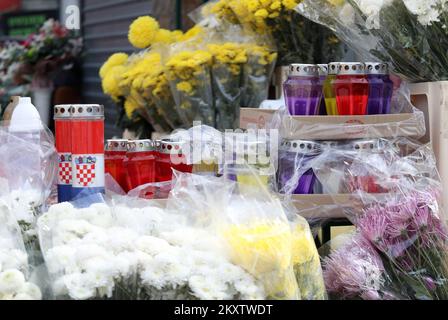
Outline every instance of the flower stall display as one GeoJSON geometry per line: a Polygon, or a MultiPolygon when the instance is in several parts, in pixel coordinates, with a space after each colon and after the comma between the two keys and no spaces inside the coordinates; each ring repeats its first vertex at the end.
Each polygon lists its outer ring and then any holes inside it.
{"type": "Polygon", "coordinates": [[[39,300],[43,297],[38,286],[28,281],[30,270],[28,263],[28,259],[22,239],[20,229],[17,224],[16,219],[11,213],[11,209],[7,203],[0,199],[0,300],[39,300]]]}
{"type": "Polygon", "coordinates": [[[368,60],[378,60],[388,62],[393,66],[395,72],[399,73],[412,81],[434,81],[445,80],[448,76],[446,51],[448,46],[446,26],[448,10],[445,0],[424,1],[406,0],[373,1],[355,0],[303,0],[296,9],[304,16],[328,27],[335,32],[337,36],[368,60]]]}

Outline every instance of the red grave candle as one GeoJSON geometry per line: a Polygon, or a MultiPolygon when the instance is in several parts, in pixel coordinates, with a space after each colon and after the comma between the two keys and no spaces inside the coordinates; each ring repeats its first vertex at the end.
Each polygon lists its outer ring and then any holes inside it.
{"type": "Polygon", "coordinates": [[[69,201],[71,200],[72,184],[72,169],[71,126],[71,120],[70,105],[56,105],[54,108],[55,134],[55,142],[58,155],[58,181],[57,185],[58,191],[58,203],[69,201]]]}
{"type": "Polygon", "coordinates": [[[156,152],[154,144],[151,140],[137,140],[128,142],[128,150],[124,162],[124,166],[126,170],[128,181],[128,188],[131,190],[145,184],[156,182],[156,152]]]}
{"type": "Polygon", "coordinates": [[[105,172],[110,174],[126,193],[127,191],[128,193],[127,174],[124,164],[125,156],[126,158],[128,140],[118,139],[108,140],[106,145],[105,156],[105,172]]]}
{"type": "Polygon", "coordinates": [[[348,62],[341,62],[338,67],[339,68],[337,76],[333,83],[336,95],[336,99],[338,112],[339,115],[367,115],[367,109],[369,89],[369,84],[365,72],[365,64],[356,62],[352,63],[348,62]]]}
{"type": "Polygon", "coordinates": [[[71,139],[72,143],[72,162],[73,180],[72,197],[81,197],[99,193],[104,193],[104,123],[104,107],[100,105],[73,105],[70,110],[72,115],[71,125],[72,135],[71,139]]]}
{"type": "Polygon", "coordinates": [[[183,151],[184,148],[189,147],[187,143],[179,141],[174,141],[167,139],[164,140],[158,141],[157,142],[158,153],[157,158],[157,181],[160,182],[171,181],[173,176],[173,169],[178,171],[187,173],[191,173],[193,169],[193,164],[187,164],[187,160],[183,151]]]}

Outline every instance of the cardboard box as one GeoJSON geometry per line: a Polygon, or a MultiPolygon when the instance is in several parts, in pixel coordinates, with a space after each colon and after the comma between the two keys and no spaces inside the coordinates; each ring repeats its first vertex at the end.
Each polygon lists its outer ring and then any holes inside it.
{"type": "MultiPolygon", "coordinates": [[[[344,212],[343,208],[347,209],[351,212],[361,212],[364,206],[359,196],[348,194],[331,195],[325,194],[317,194],[315,195],[292,195],[291,198],[293,204],[297,209],[301,216],[307,219],[312,220],[316,219],[319,220],[332,219],[347,218],[347,212],[344,212]]],[[[280,199],[284,199],[285,195],[279,195],[280,199]]]]}
{"type": "MultiPolygon", "coordinates": [[[[424,119],[424,113],[419,113],[380,115],[354,116],[299,116],[285,117],[279,127],[279,133],[281,137],[286,139],[321,140],[341,140],[398,137],[414,137],[418,138],[424,136],[426,131],[424,119]]],[[[272,121],[276,115],[276,110],[271,110],[252,108],[242,108],[240,114],[240,128],[245,129],[256,127],[262,129],[276,126],[272,121]]]]}
{"type": "Polygon", "coordinates": [[[437,161],[439,172],[442,180],[443,192],[443,198],[445,205],[448,200],[448,167],[446,164],[448,160],[448,81],[441,81],[437,82],[431,82],[411,84],[410,87],[412,104],[425,113],[427,134],[420,142],[426,143],[431,142],[437,161]]]}

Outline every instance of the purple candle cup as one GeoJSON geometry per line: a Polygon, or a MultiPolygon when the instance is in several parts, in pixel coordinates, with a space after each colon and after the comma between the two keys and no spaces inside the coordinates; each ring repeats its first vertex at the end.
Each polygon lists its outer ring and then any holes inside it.
{"type": "Polygon", "coordinates": [[[319,78],[318,69],[317,65],[305,64],[292,64],[290,67],[290,71],[288,79],[284,84],[284,91],[286,103],[289,111],[292,116],[309,115],[318,115],[323,94],[322,89],[323,88],[322,83],[319,78]]]}
{"type": "Polygon", "coordinates": [[[393,84],[389,77],[388,70],[388,65],[384,63],[366,63],[366,71],[367,77],[369,84],[369,93],[367,110],[369,115],[380,114],[389,114],[391,107],[391,102],[393,91],[393,84]]]}
{"type": "Polygon", "coordinates": [[[280,192],[296,194],[313,194],[320,190],[319,185],[320,184],[314,173],[312,168],[307,168],[312,160],[313,159],[320,154],[321,150],[320,144],[309,141],[283,141],[279,153],[278,184],[280,192]],[[298,181],[293,181],[294,176],[297,171],[302,175],[298,177],[298,181]],[[297,186],[293,185],[297,182],[297,186]],[[305,170],[305,172],[300,172],[305,170]]]}

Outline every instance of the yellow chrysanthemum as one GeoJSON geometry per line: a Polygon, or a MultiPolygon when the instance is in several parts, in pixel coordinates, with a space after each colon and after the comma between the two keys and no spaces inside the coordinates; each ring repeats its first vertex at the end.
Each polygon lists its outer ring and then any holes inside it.
{"type": "Polygon", "coordinates": [[[101,78],[105,77],[107,73],[112,67],[122,65],[126,63],[128,59],[128,55],[124,53],[116,53],[112,55],[107,59],[107,60],[102,66],[99,72],[101,78]]]}
{"type": "Polygon", "coordinates": [[[189,94],[191,93],[193,89],[192,85],[188,82],[186,81],[182,81],[184,82],[179,82],[176,87],[177,89],[178,90],[187,93],[185,94],[189,94]]]}
{"type": "Polygon", "coordinates": [[[172,38],[173,38],[175,42],[177,42],[181,41],[183,35],[184,35],[182,31],[180,30],[175,30],[171,32],[172,34],[172,38]]]}
{"type": "Polygon", "coordinates": [[[138,108],[138,104],[133,98],[129,97],[125,100],[124,107],[125,111],[128,118],[131,119],[132,119],[134,113],[138,108]]]}
{"type": "Polygon", "coordinates": [[[118,101],[119,97],[123,96],[123,93],[119,84],[122,76],[126,70],[127,69],[123,66],[113,66],[105,76],[102,81],[102,84],[103,92],[111,97],[113,100],[118,101]]]}
{"type": "Polygon", "coordinates": [[[286,9],[288,10],[292,10],[298,5],[300,1],[296,0],[283,0],[283,4],[286,9]]]}
{"type": "Polygon", "coordinates": [[[293,243],[292,241],[293,257],[293,265],[300,264],[309,262],[319,257],[315,243],[308,225],[304,222],[305,223],[298,223],[295,225],[293,225],[292,231],[292,235],[293,243]]]}
{"type": "MultiPolygon", "coordinates": [[[[166,64],[167,70],[167,74],[170,80],[179,79],[185,81],[189,81],[202,72],[204,72],[204,67],[211,65],[212,60],[212,56],[209,52],[201,50],[194,51],[183,51],[171,57],[166,64]]],[[[193,83],[190,84],[194,85],[193,83]]]]}
{"type": "Polygon", "coordinates": [[[268,17],[269,14],[267,10],[265,9],[259,9],[261,10],[257,10],[255,13],[255,16],[260,18],[264,18],[268,17]]]}
{"type": "Polygon", "coordinates": [[[134,47],[143,49],[148,47],[152,44],[154,39],[156,35],[159,30],[159,23],[153,18],[149,16],[144,16],[136,19],[130,26],[128,36],[130,42],[134,47]]]}
{"type": "Polygon", "coordinates": [[[173,42],[174,42],[174,37],[173,33],[169,30],[165,29],[159,29],[156,34],[154,38],[153,43],[160,43],[169,44],[173,42]]]}
{"type": "Polygon", "coordinates": [[[198,25],[195,25],[195,26],[189,29],[181,38],[182,41],[187,41],[193,39],[193,38],[201,36],[204,32],[203,28],[198,25]]]}
{"type": "Polygon", "coordinates": [[[296,299],[300,294],[292,267],[292,238],[290,226],[282,221],[275,221],[271,220],[266,222],[260,221],[254,221],[253,223],[245,225],[233,225],[224,231],[224,237],[230,246],[232,261],[246,270],[256,278],[262,281],[268,296],[273,299],[296,299]]]}

